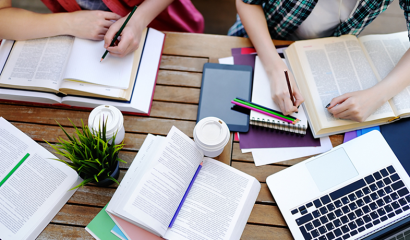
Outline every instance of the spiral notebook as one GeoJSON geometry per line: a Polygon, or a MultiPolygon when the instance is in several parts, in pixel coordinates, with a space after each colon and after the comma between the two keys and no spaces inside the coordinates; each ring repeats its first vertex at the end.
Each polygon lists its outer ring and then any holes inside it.
{"type": "MultiPolygon", "coordinates": [[[[251,111],[250,116],[250,124],[263,127],[276,129],[301,134],[306,134],[307,124],[307,117],[302,107],[300,107],[298,113],[294,113],[291,115],[301,120],[300,122],[294,125],[277,119],[263,114],[255,111],[251,111]]],[[[280,109],[273,101],[271,97],[270,85],[268,77],[260,60],[258,56],[256,56],[254,71],[253,87],[252,92],[252,102],[273,109],[280,109]]]]}

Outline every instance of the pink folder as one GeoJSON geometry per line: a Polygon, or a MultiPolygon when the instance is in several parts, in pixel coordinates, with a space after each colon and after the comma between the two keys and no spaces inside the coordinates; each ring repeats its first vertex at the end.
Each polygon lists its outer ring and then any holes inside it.
{"type": "Polygon", "coordinates": [[[123,219],[118,217],[111,214],[109,214],[109,215],[129,240],[163,240],[163,238],[157,236],[123,219]]]}

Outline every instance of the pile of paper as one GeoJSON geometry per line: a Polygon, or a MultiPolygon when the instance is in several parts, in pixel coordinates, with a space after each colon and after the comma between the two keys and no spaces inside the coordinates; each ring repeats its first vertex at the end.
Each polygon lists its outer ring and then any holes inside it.
{"type": "MultiPolygon", "coordinates": [[[[242,153],[246,153],[251,152],[256,166],[264,165],[288,160],[298,158],[314,155],[325,152],[333,148],[329,137],[325,137],[318,139],[313,138],[311,131],[307,128],[307,134],[303,135],[272,129],[261,127],[251,126],[249,132],[237,134],[236,141],[240,141],[240,146],[242,153]]],[[[229,64],[248,65],[254,68],[254,86],[253,94],[255,94],[255,78],[266,78],[266,74],[259,74],[259,71],[264,71],[263,67],[257,57],[253,48],[236,48],[232,50],[232,57],[223,58],[219,59],[219,63],[224,64],[229,64]]],[[[283,48],[278,48],[278,53],[283,54],[283,48]]],[[[269,89],[269,85],[265,87],[261,86],[264,90],[269,89]]],[[[259,92],[259,96],[267,94],[259,92]]],[[[264,79],[267,85],[269,84],[267,79],[264,79]]],[[[268,92],[267,97],[268,99],[270,95],[268,92]]]]}

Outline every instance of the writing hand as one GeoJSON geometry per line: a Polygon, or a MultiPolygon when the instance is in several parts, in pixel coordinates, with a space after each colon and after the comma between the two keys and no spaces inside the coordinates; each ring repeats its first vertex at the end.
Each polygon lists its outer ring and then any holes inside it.
{"type": "Polygon", "coordinates": [[[138,49],[141,36],[142,32],[145,27],[141,24],[140,24],[134,19],[135,15],[133,15],[124,28],[120,35],[118,44],[110,47],[112,40],[121,27],[125,20],[126,20],[127,16],[123,17],[111,26],[108,30],[104,38],[105,43],[104,46],[109,52],[112,56],[123,57],[128,54],[138,49]]]}
{"type": "Polygon", "coordinates": [[[378,95],[373,88],[369,89],[347,93],[333,99],[332,100],[327,108],[329,112],[333,114],[335,118],[351,120],[359,122],[363,122],[373,113],[381,106],[384,104],[383,98],[378,95]]]}
{"type": "Polygon", "coordinates": [[[271,95],[273,100],[279,107],[281,112],[287,115],[291,114],[298,111],[298,106],[304,102],[304,99],[299,90],[294,79],[293,75],[287,68],[286,64],[281,60],[276,63],[274,68],[268,75],[270,79],[271,95]],[[293,106],[290,96],[285,75],[284,73],[284,69],[288,70],[288,74],[295,101],[295,106],[293,106]]]}
{"type": "Polygon", "coordinates": [[[70,35],[76,36],[76,37],[94,40],[103,40],[108,30],[113,23],[122,17],[112,12],[100,11],[91,11],[83,10],[74,12],[68,14],[67,22],[69,30],[70,35]]]}

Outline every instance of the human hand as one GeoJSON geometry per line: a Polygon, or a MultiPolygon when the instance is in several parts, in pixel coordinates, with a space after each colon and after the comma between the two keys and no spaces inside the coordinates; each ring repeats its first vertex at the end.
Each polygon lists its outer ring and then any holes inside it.
{"type": "Polygon", "coordinates": [[[363,122],[381,106],[385,103],[382,97],[378,94],[374,88],[369,88],[369,89],[347,93],[333,99],[327,107],[328,111],[336,118],[351,120],[359,122],[363,122]]]}
{"type": "Polygon", "coordinates": [[[292,73],[288,69],[285,63],[280,59],[275,65],[275,67],[269,71],[268,75],[270,79],[270,83],[271,95],[274,102],[278,105],[280,109],[283,114],[288,115],[298,111],[298,106],[305,101],[299,90],[297,86],[292,73]],[[285,69],[288,73],[289,79],[291,86],[293,96],[295,100],[295,107],[290,98],[289,90],[287,85],[287,81],[284,73],[285,69]]]}
{"type": "Polygon", "coordinates": [[[126,19],[128,15],[119,20],[110,27],[107,32],[104,38],[105,44],[104,42],[104,47],[108,50],[111,55],[119,57],[123,57],[129,53],[134,51],[138,49],[141,36],[143,30],[146,26],[140,23],[134,15],[130,18],[127,24],[122,31],[120,35],[118,44],[114,46],[110,46],[113,39],[123,24],[126,19]]]}
{"type": "Polygon", "coordinates": [[[93,11],[84,10],[68,13],[68,17],[67,21],[69,34],[77,37],[82,38],[94,40],[103,40],[106,33],[110,27],[113,23],[122,17],[115,13],[103,11],[93,11]]]}

